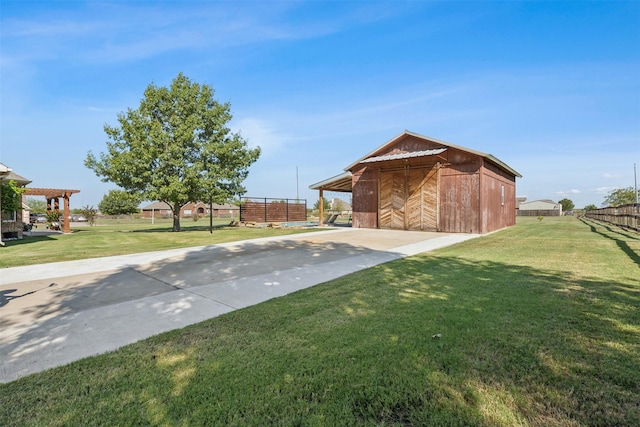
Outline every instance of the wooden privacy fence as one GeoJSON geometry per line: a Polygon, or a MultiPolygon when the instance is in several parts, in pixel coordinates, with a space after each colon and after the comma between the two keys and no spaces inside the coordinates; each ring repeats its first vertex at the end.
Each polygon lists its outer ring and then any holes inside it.
{"type": "Polygon", "coordinates": [[[621,227],[640,231],[640,204],[626,204],[620,206],[603,208],[586,211],[584,215],[588,218],[614,224],[621,227]]]}
{"type": "Polygon", "coordinates": [[[543,216],[560,216],[560,210],[556,209],[552,210],[517,210],[517,216],[536,216],[534,217],[543,216]]]}
{"type": "Polygon", "coordinates": [[[262,222],[266,223],[277,222],[286,222],[307,221],[307,216],[306,199],[284,199],[262,198],[242,198],[240,205],[240,222],[262,222]]]}

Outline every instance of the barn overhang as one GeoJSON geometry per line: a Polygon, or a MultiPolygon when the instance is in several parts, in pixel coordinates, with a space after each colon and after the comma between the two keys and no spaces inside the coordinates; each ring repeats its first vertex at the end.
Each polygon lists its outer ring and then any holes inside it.
{"type": "Polygon", "coordinates": [[[352,174],[349,170],[343,173],[309,186],[310,189],[319,191],[319,225],[322,226],[324,221],[324,212],[323,193],[324,191],[347,192],[352,192],[352,174]]]}
{"type": "Polygon", "coordinates": [[[338,175],[319,182],[315,184],[310,185],[309,188],[313,190],[329,191],[342,192],[352,192],[352,173],[348,171],[338,175]]]}

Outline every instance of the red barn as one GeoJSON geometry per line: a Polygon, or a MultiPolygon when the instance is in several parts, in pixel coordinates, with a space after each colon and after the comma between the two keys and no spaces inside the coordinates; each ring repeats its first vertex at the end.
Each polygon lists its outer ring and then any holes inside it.
{"type": "Polygon", "coordinates": [[[406,131],[373,151],[346,167],[343,174],[315,184],[309,188],[319,190],[321,198],[323,191],[352,192],[352,227],[475,233],[486,233],[514,225],[516,214],[516,177],[522,177],[519,173],[492,155],[406,131]]]}

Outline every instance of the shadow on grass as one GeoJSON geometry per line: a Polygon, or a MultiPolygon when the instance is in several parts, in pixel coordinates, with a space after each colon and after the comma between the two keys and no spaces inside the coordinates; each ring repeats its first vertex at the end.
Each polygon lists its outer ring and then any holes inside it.
{"type": "MultiPolygon", "coordinates": [[[[158,228],[146,228],[127,230],[116,230],[122,232],[141,232],[145,233],[164,232],[174,232],[171,226],[166,227],[158,228]]],[[[182,226],[181,231],[175,233],[187,233],[197,231],[209,231],[209,226],[197,225],[199,226],[182,226]]],[[[227,228],[229,224],[217,224],[212,226],[212,230],[214,231],[227,228]]]]}
{"type": "MultiPolygon", "coordinates": [[[[623,252],[640,268],[640,250],[638,251],[634,250],[629,244],[629,242],[640,240],[640,236],[632,231],[627,231],[605,224],[589,220],[585,218],[580,218],[581,221],[590,227],[591,231],[614,241],[623,252]],[[607,231],[600,231],[603,229],[607,231]]],[[[640,249],[640,244],[638,246],[640,249]]]]}
{"type": "MultiPolygon", "coordinates": [[[[635,425],[639,422],[640,362],[638,350],[640,291],[637,285],[620,279],[580,278],[532,267],[491,261],[471,262],[463,258],[422,255],[385,264],[183,329],[146,340],[117,352],[81,361],[2,386],[10,401],[0,409],[0,421],[22,416],[36,424],[50,423],[62,416],[69,425],[89,418],[101,424],[172,424],[249,425],[281,424],[376,425],[635,425]],[[73,405],[66,404],[73,393],[73,405]],[[44,393],[43,383],[51,383],[44,393]]],[[[162,293],[175,286],[186,289],[204,282],[232,280],[248,273],[256,275],[277,271],[274,256],[285,256],[294,267],[311,263],[320,251],[329,251],[338,259],[371,252],[345,243],[321,247],[283,240],[271,246],[249,245],[241,255],[232,248],[219,248],[194,256],[159,262],[144,270],[126,269],[94,282],[79,294],[72,290],[74,282],[52,294],[53,301],[33,307],[35,318],[45,318],[55,310],[83,310],[87,300],[99,300],[130,291],[133,275],[144,275],[150,281],[138,291],[162,293]],[[188,285],[181,280],[182,271],[199,271],[188,285]]],[[[38,325],[22,333],[21,342],[2,347],[2,359],[9,362],[43,347],[52,353],[68,339],[65,322],[74,321],[70,311],[68,317],[38,325]]],[[[189,296],[169,307],[149,307],[155,309],[189,310],[189,296]]],[[[141,304],[154,304],[151,300],[140,300],[137,310],[146,309],[141,304]]]]}
{"type": "Polygon", "coordinates": [[[49,241],[53,241],[57,240],[51,235],[56,236],[60,234],[60,233],[49,235],[32,235],[30,236],[25,233],[23,239],[15,240],[3,240],[7,248],[14,246],[20,246],[38,242],[49,241]]]}

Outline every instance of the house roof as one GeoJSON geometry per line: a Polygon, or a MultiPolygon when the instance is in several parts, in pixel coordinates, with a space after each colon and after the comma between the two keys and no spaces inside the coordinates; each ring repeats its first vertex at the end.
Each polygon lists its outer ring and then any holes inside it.
{"type": "Polygon", "coordinates": [[[171,208],[168,204],[164,202],[156,201],[142,208],[142,210],[170,210],[171,208]]]}
{"type": "MultiPolygon", "coordinates": [[[[369,158],[381,158],[386,156],[377,156],[377,154],[383,151],[396,143],[401,139],[405,137],[410,136],[420,139],[427,140],[442,145],[443,150],[447,148],[447,147],[456,149],[474,154],[484,158],[504,170],[512,174],[517,177],[522,177],[519,173],[505,163],[500,160],[493,155],[443,141],[405,130],[405,131],[385,143],[379,147],[356,161],[345,168],[345,171],[351,170],[355,166],[360,163],[367,162],[369,158]]],[[[438,153],[426,154],[422,154],[422,156],[439,154],[445,150],[438,153]]],[[[428,152],[433,150],[424,150],[428,152]]],[[[384,159],[388,161],[392,159],[384,159]]],[[[382,161],[380,160],[372,160],[375,161],[382,161]]]]}
{"type": "Polygon", "coordinates": [[[4,165],[2,165],[5,169],[0,168],[0,181],[15,181],[19,185],[23,186],[28,184],[32,182],[32,181],[25,178],[13,172],[11,168],[8,168],[4,165]]]}
{"type": "Polygon", "coordinates": [[[541,200],[536,200],[524,202],[521,203],[521,205],[527,205],[536,203],[555,204],[553,205],[559,204],[559,203],[549,199],[539,199],[541,200]]]}
{"type": "Polygon", "coordinates": [[[330,202],[331,209],[329,210],[337,210],[337,207],[340,207],[341,212],[342,211],[351,211],[353,206],[349,203],[339,198],[333,198],[330,202]]]}

